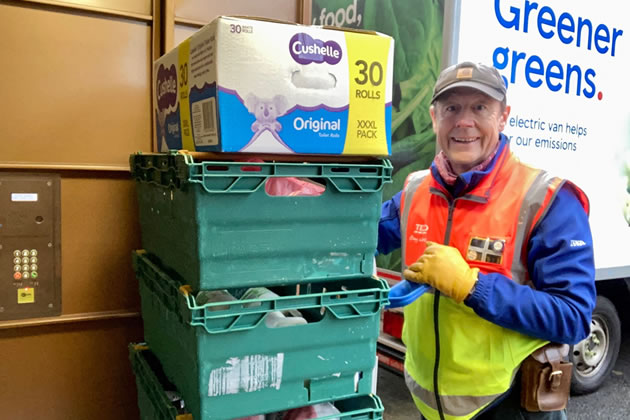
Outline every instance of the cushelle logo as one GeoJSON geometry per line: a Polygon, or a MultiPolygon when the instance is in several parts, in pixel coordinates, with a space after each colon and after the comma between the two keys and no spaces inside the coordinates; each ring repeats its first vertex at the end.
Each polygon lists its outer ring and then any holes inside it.
{"type": "Polygon", "coordinates": [[[289,46],[290,54],[297,63],[305,65],[312,63],[321,63],[325,62],[332,65],[339,63],[342,57],[342,50],[338,43],[334,41],[323,41],[312,37],[305,33],[297,33],[290,39],[289,46]]]}
{"type": "Polygon", "coordinates": [[[169,68],[165,68],[162,64],[158,67],[156,82],[156,93],[158,108],[161,111],[167,109],[172,106],[175,107],[177,103],[177,77],[175,65],[171,65],[169,68]]]}

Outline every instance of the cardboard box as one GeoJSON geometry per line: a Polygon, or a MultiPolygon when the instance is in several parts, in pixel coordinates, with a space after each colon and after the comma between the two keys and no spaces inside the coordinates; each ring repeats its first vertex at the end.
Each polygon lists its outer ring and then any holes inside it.
{"type": "Polygon", "coordinates": [[[154,63],[156,79],[154,105],[158,152],[173,149],[207,152],[233,152],[283,154],[369,155],[386,156],[391,152],[391,109],[394,41],[391,37],[373,32],[365,32],[279,23],[262,20],[220,16],[154,63]]]}

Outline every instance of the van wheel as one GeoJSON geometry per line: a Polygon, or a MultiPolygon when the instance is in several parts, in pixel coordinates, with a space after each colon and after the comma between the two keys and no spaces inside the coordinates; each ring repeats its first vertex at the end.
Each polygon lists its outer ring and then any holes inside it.
{"type": "Polygon", "coordinates": [[[591,330],[589,336],[572,347],[569,357],[574,364],[571,386],[572,394],[579,395],[594,392],[601,386],[612,370],[618,357],[621,339],[621,332],[620,321],[614,305],[609,299],[603,296],[598,296],[596,306],[593,312],[591,324],[591,330]]]}

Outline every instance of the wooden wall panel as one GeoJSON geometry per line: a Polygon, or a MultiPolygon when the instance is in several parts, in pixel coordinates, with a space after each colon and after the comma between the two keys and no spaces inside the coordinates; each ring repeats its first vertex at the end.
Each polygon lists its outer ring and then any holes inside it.
{"type": "Polygon", "coordinates": [[[175,0],[175,17],[195,21],[209,22],[219,15],[238,15],[259,16],[294,22],[300,22],[299,7],[300,1],[296,0],[274,0],[274,2],[254,0],[225,0],[208,2],[204,0],[175,0]]]}
{"type": "Polygon", "coordinates": [[[20,1],[24,3],[32,3],[39,7],[43,6],[47,6],[85,10],[92,12],[117,15],[132,16],[146,20],[151,20],[153,8],[153,0],[12,0],[15,1],[20,1]]]}
{"type": "Polygon", "coordinates": [[[86,419],[92,420],[139,419],[134,378],[128,357],[127,343],[140,341],[143,335],[140,318],[122,320],[86,322],[75,324],[0,330],[0,344],[2,359],[0,366],[0,417],[4,419],[40,419],[53,420],[86,419]]]}
{"type": "Polygon", "coordinates": [[[196,32],[200,28],[183,25],[178,25],[177,23],[174,27],[174,46],[176,46],[196,32]]]}
{"type": "Polygon", "coordinates": [[[131,251],[139,247],[140,237],[135,187],[126,169],[130,152],[151,150],[151,77],[154,42],[153,0],[75,0],[61,1],[32,0],[28,1],[0,1],[0,48],[3,58],[0,74],[0,170],[54,172],[61,175],[61,259],[62,315],[58,317],[0,322],[0,418],[61,420],[72,419],[138,419],[137,394],[127,352],[127,343],[142,341],[143,335],[139,309],[138,285],[131,268],[131,251]]]}
{"type": "Polygon", "coordinates": [[[151,69],[151,26],[146,23],[118,18],[70,12],[57,9],[42,9],[10,4],[0,4],[0,37],[4,59],[0,79],[0,112],[3,122],[0,127],[0,162],[20,162],[126,164],[129,153],[139,150],[151,150],[150,85],[151,69]]]}
{"type": "Polygon", "coordinates": [[[62,221],[61,239],[62,243],[62,314],[97,312],[127,309],[139,309],[138,285],[133,272],[131,262],[131,250],[140,248],[140,235],[135,185],[126,174],[106,178],[92,177],[80,173],[74,176],[63,174],[61,183],[62,221]]]}
{"type": "MultiPolygon", "coordinates": [[[[147,15],[151,15],[152,11],[152,0],[64,0],[60,1],[56,0],[43,0],[50,3],[73,4],[80,7],[84,6],[107,10],[108,10],[147,15]]],[[[37,1],[43,1],[41,0],[34,0],[37,1]]]]}

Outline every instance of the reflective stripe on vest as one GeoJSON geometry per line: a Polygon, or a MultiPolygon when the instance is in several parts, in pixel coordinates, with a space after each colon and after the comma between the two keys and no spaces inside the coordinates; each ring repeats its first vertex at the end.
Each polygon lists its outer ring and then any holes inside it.
{"type": "MultiPolygon", "coordinates": [[[[530,187],[522,203],[519,213],[519,217],[517,233],[514,239],[515,249],[511,266],[512,274],[512,279],[521,284],[528,282],[527,268],[525,265],[526,258],[527,244],[530,235],[534,227],[534,220],[540,220],[543,215],[541,212],[546,197],[550,190],[550,186],[559,181],[553,178],[545,171],[540,171],[534,182],[530,187]],[[539,214],[539,218],[535,217],[539,214]]],[[[550,199],[554,198],[560,188],[555,188],[550,199]]],[[[548,206],[545,209],[545,214],[548,206]]]]}
{"type": "MultiPolygon", "coordinates": [[[[405,184],[401,206],[402,206],[401,217],[401,249],[402,255],[405,255],[406,246],[405,233],[407,230],[407,221],[412,200],[405,200],[404,197],[412,197],[415,192],[425,178],[429,171],[425,170],[423,171],[413,172],[408,176],[405,184]]],[[[401,274],[407,267],[405,264],[404,258],[402,258],[402,267],[401,274]]]]}
{"type": "MultiPolygon", "coordinates": [[[[490,323],[475,315],[471,308],[435,294],[427,293],[405,309],[406,328],[402,336],[415,345],[408,348],[408,355],[405,365],[406,382],[424,416],[429,419],[440,419],[439,408],[448,418],[469,419],[508,389],[524,357],[540,346],[545,345],[545,341],[532,338],[490,323]],[[437,337],[431,330],[431,323],[441,326],[437,337]],[[488,342],[482,342],[482,350],[475,348],[486,336],[488,342]],[[452,323],[453,325],[440,324],[438,318],[452,323]],[[436,387],[441,393],[435,394],[436,387]]],[[[544,216],[564,182],[545,173],[523,165],[507,150],[496,168],[468,195],[452,200],[439,187],[431,176],[412,174],[408,177],[401,202],[401,237],[403,245],[402,268],[416,260],[424,249],[426,239],[451,245],[451,224],[455,225],[453,231],[453,241],[465,258],[467,235],[479,232],[505,235],[506,256],[495,271],[492,264],[469,261],[470,266],[478,266],[482,272],[500,272],[520,284],[529,284],[526,266],[527,244],[532,231],[544,216]],[[453,218],[471,224],[463,227],[451,222],[443,215],[446,210],[453,218]],[[487,219],[497,221],[497,217],[506,217],[495,230],[487,219]],[[499,214],[487,214],[488,209],[500,210],[499,214]],[[429,202],[437,204],[439,208],[429,207],[429,202]],[[444,197],[445,202],[436,201],[438,196],[444,197]],[[418,210],[426,216],[417,218],[418,210]],[[505,197],[509,201],[503,201],[497,197],[505,197]],[[508,226],[511,231],[500,231],[508,226]]],[[[587,210],[588,204],[584,195],[577,187],[569,183],[587,210]]],[[[489,239],[484,246],[489,250],[489,239]]]]}
{"type": "MultiPolygon", "coordinates": [[[[469,415],[475,415],[477,411],[493,401],[504,393],[482,396],[460,396],[440,395],[441,406],[444,413],[450,416],[457,417],[463,417],[469,415]]],[[[435,393],[427,390],[418,385],[405,368],[404,375],[406,384],[410,392],[428,406],[437,412],[437,403],[435,393]]]]}

